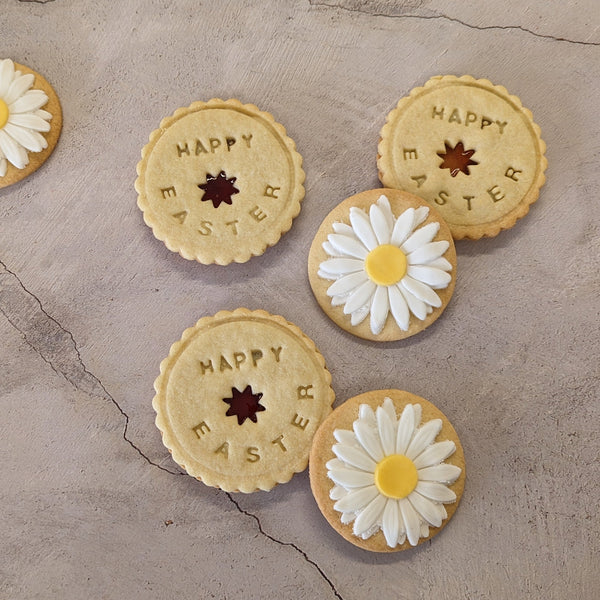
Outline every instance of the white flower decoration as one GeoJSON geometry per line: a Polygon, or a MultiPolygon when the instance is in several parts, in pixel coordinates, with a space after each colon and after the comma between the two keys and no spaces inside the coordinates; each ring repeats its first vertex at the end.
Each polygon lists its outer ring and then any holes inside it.
{"type": "Polygon", "coordinates": [[[443,304],[434,290],[446,288],[453,277],[448,273],[452,268],[451,263],[442,256],[450,246],[447,240],[433,241],[441,225],[435,221],[419,228],[430,212],[428,207],[409,208],[396,219],[393,215],[387,196],[381,195],[376,204],[371,205],[368,216],[362,209],[354,207],[350,209],[350,225],[337,222],[333,224],[334,231],[323,245],[324,250],[331,257],[320,264],[318,273],[323,279],[335,280],[327,290],[327,295],[332,297],[332,306],[344,305],[344,314],[351,314],[351,325],[359,325],[370,312],[370,328],[373,334],[380,334],[390,312],[401,330],[407,331],[411,314],[423,321],[435,308],[443,304]]]}
{"type": "Polygon", "coordinates": [[[359,406],[359,417],[353,424],[353,431],[336,429],[333,434],[338,443],[332,446],[337,457],[327,462],[328,476],[335,484],[330,493],[330,498],[335,501],[334,509],[342,513],[341,520],[345,525],[353,521],[353,534],[366,540],[381,529],[389,547],[393,548],[407,539],[412,546],[417,545],[419,538],[429,536],[429,526],[439,527],[447,516],[444,504],[456,501],[456,494],[446,486],[459,478],[462,468],[442,462],[457,449],[453,441],[433,442],[443,426],[441,419],[433,419],[419,427],[421,420],[421,405],[407,403],[398,421],[392,400],[386,397],[383,404],[374,411],[367,403],[359,406]]]}
{"type": "Polygon", "coordinates": [[[24,74],[15,70],[13,61],[9,59],[0,60],[0,177],[5,176],[7,169],[7,161],[11,163],[18,169],[22,169],[29,163],[28,152],[39,152],[47,147],[47,142],[40,132],[47,132],[51,129],[48,121],[52,118],[52,114],[40,109],[48,102],[48,97],[44,91],[36,89],[30,89],[34,81],[34,74],[24,74]]]}

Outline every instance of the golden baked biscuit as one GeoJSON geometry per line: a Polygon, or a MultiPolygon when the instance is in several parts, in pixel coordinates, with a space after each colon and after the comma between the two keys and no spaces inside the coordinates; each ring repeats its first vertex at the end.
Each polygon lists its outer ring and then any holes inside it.
{"type": "Polygon", "coordinates": [[[470,76],[438,76],[431,79],[422,87],[413,89],[390,113],[382,130],[378,150],[378,166],[380,179],[384,186],[406,190],[422,197],[439,211],[448,224],[455,239],[478,239],[484,236],[495,236],[503,229],[509,228],[529,211],[529,207],[538,197],[547,164],[544,154],[546,146],[529,110],[523,107],[518,97],[509,94],[505,88],[484,79],[477,80],[470,76]]]}
{"type": "Polygon", "coordinates": [[[180,108],[173,115],[162,120],[160,127],[150,135],[150,141],[142,151],[142,158],[137,167],[138,178],[135,184],[138,195],[138,204],[155,236],[186,259],[193,259],[205,264],[216,263],[222,265],[245,262],[275,244],[290,228],[304,198],[302,159],[285,130],[269,113],[261,111],[255,106],[234,100],[213,99],[207,102],[196,102],[186,108],[180,108]]]}
{"type": "Polygon", "coordinates": [[[15,63],[10,59],[2,59],[0,63],[0,188],[6,187],[23,179],[39,168],[48,158],[56,146],[62,127],[62,113],[59,100],[54,90],[45,78],[28,67],[15,63]]]}
{"type": "Polygon", "coordinates": [[[228,491],[252,492],[256,490],[268,490],[306,468],[313,436],[322,420],[330,413],[334,395],[324,360],[312,341],[295,326],[279,316],[241,308],[231,312],[224,311],[199,320],[195,326],[186,330],[181,339],[172,346],[169,355],[161,364],[161,373],[155,382],[154,408],[157,414],[156,423],[174,460],[190,474],[207,484],[228,491]]]}
{"type": "Polygon", "coordinates": [[[341,328],[361,338],[377,341],[394,341],[412,336],[433,323],[445,309],[453,293],[456,274],[456,255],[452,236],[448,227],[437,211],[415,195],[397,189],[374,189],[357,194],[345,200],[332,210],[322,223],[311,245],[308,265],[310,285],[321,308],[341,328]]]}
{"type": "Polygon", "coordinates": [[[360,548],[377,552],[394,552],[413,547],[430,539],[444,527],[455,512],[463,492],[465,479],[465,462],[463,450],[455,430],[441,411],[428,401],[404,391],[389,389],[367,392],[348,400],[333,411],[317,431],[310,456],[310,484],[319,508],[331,526],[347,540],[360,548]]]}

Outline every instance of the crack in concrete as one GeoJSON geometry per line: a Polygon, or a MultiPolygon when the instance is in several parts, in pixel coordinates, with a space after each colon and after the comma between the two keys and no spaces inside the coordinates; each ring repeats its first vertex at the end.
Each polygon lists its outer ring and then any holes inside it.
{"type": "Polygon", "coordinates": [[[183,475],[183,473],[171,471],[154,462],[127,436],[130,418],[100,380],[86,368],[73,335],[45,310],[39,298],[25,287],[19,277],[0,260],[0,311],[8,321],[20,334],[29,347],[33,349],[56,374],[62,377],[79,392],[109,400],[118,409],[125,421],[123,432],[123,438],[148,464],[174,475],[183,475]]]}
{"type": "Polygon", "coordinates": [[[308,0],[311,7],[321,7],[339,9],[347,12],[364,14],[375,17],[382,17],[398,19],[435,20],[444,20],[458,24],[468,28],[481,31],[492,30],[514,30],[529,34],[537,38],[566,43],[585,46],[600,46],[600,42],[590,42],[581,40],[577,40],[545,34],[539,33],[533,30],[517,25],[509,25],[505,26],[497,25],[475,25],[461,20],[457,18],[442,14],[427,15],[409,14],[391,14],[383,12],[374,12],[366,10],[360,7],[349,7],[337,4],[332,4],[325,2],[317,2],[314,0],[308,0]]]}
{"type": "Polygon", "coordinates": [[[249,517],[255,520],[259,531],[262,535],[273,542],[282,546],[290,547],[303,556],[304,560],[313,566],[330,587],[333,593],[338,600],[343,600],[343,597],[339,593],[333,583],[317,563],[308,557],[307,553],[292,542],[283,542],[265,532],[258,516],[248,511],[244,510],[229,492],[225,492],[226,495],[240,513],[249,517]]]}
{"type": "Polygon", "coordinates": [[[17,0],[18,2],[23,3],[30,3],[45,4],[56,1],[54,0],[17,0]]]}

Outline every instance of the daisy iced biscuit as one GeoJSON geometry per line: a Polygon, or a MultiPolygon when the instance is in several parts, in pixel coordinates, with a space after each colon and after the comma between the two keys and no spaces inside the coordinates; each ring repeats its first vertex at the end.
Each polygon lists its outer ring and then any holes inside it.
{"type": "Polygon", "coordinates": [[[313,493],[321,511],[332,526],[347,540],[364,549],[380,552],[393,552],[416,546],[437,534],[454,514],[463,492],[465,476],[464,454],[456,432],[443,414],[427,400],[400,390],[379,390],[365,393],[346,401],[326,419],[316,434],[310,458],[310,480],[313,493]]]}
{"type": "Polygon", "coordinates": [[[138,204],[155,236],[183,257],[207,264],[215,263],[225,265],[234,262],[245,262],[275,244],[290,228],[304,198],[302,159],[285,130],[271,115],[250,104],[243,104],[236,100],[213,99],[207,102],[196,102],[164,119],[142,152],[142,159],[137,168],[138,178],[135,185],[138,192],[138,204]]]}
{"type": "Polygon", "coordinates": [[[282,318],[265,312],[237,309],[201,319],[195,326],[185,331],[180,341],[172,346],[169,355],[161,364],[161,373],[155,382],[154,408],[157,414],[156,423],[174,460],[190,474],[207,484],[228,491],[252,492],[258,490],[268,490],[306,468],[312,439],[319,425],[330,412],[334,394],[330,386],[331,378],[323,359],[311,340],[294,325],[282,318]]]}
{"type": "Polygon", "coordinates": [[[0,188],[16,183],[26,177],[40,167],[52,152],[59,138],[62,125],[62,114],[59,99],[50,84],[39,74],[25,66],[14,63],[11,59],[0,59],[0,188]]]}
{"type": "Polygon", "coordinates": [[[416,88],[391,111],[382,130],[378,151],[378,164],[380,179],[384,186],[406,190],[423,197],[443,215],[455,239],[495,236],[503,229],[509,228],[529,211],[529,207],[538,197],[547,164],[544,154],[546,146],[540,137],[540,128],[533,121],[531,112],[523,107],[518,97],[509,94],[506,89],[487,80],[470,77],[443,76],[430,79],[423,87],[416,88]]]}
{"type": "Polygon", "coordinates": [[[313,241],[309,256],[309,280],[317,301],[330,318],[342,328],[362,338],[378,341],[394,341],[414,335],[436,320],[449,302],[455,283],[456,255],[450,231],[436,210],[414,195],[399,190],[377,189],[360,193],[345,200],[328,215],[321,225],[313,241]]]}

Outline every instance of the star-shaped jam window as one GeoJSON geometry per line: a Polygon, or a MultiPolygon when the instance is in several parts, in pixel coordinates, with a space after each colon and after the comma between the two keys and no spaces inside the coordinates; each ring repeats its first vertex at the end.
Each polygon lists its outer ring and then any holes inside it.
{"type": "Polygon", "coordinates": [[[257,413],[266,410],[260,403],[263,393],[254,394],[252,390],[251,386],[247,385],[245,389],[241,392],[236,388],[232,388],[232,397],[223,399],[224,402],[230,406],[226,413],[226,416],[237,416],[238,425],[241,425],[248,419],[255,423],[257,422],[257,413]]]}
{"type": "Polygon", "coordinates": [[[448,168],[452,177],[455,177],[460,171],[466,175],[470,175],[469,166],[480,164],[476,161],[470,159],[476,151],[474,150],[465,150],[462,142],[459,142],[453,147],[445,140],[445,152],[438,152],[437,155],[444,161],[439,165],[441,169],[448,168]]]}
{"type": "Polygon", "coordinates": [[[206,178],[206,183],[202,184],[198,184],[198,187],[204,191],[201,201],[212,201],[215,208],[219,207],[221,203],[232,205],[232,195],[239,193],[239,191],[234,185],[236,177],[227,178],[225,171],[221,171],[216,177],[207,173],[206,178]]]}

